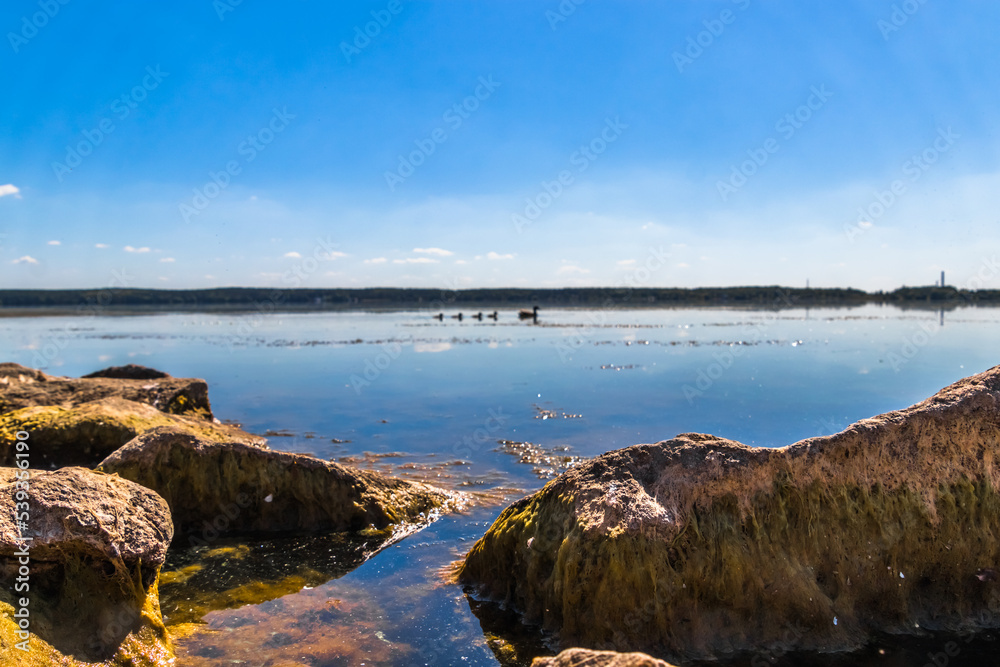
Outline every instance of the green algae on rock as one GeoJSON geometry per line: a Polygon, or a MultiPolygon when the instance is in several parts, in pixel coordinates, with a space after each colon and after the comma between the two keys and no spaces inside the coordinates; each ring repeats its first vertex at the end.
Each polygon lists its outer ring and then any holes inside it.
{"type": "Polygon", "coordinates": [[[105,459],[98,468],[136,482],[159,493],[169,504],[178,536],[185,535],[191,544],[208,544],[221,535],[261,533],[382,530],[398,525],[427,523],[436,511],[457,504],[461,495],[421,483],[389,478],[371,471],[353,469],[306,455],[275,451],[242,443],[209,441],[173,427],[161,427],[143,433],[105,459]]]}
{"type": "Polygon", "coordinates": [[[609,452],[560,476],[535,494],[509,506],[467,556],[458,576],[476,594],[505,602],[522,612],[525,620],[555,632],[561,645],[636,650],[694,659],[720,657],[753,650],[846,650],[865,644],[875,633],[964,632],[994,626],[1000,587],[993,573],[1000,555],[1000,366],[953,384],[913,407],[863,420],[834,435],[808,439],[780,449],[753,448],[709,435],[684,434],[668,441],[609,452]]]}
{"type": "Polygon", "coordinates": [[[620,653],[608,651],[595,651],[584,649],[575,648],[564,650],[556,656],[544,658],[536,658],[532,663],[531,667],[674,667],[668,663],[645,654],[639,653],[620,653]]]}
{"type": "MultiPolygon", "coordinates": [[[[306,587],[314,588],[348,574],[378,552],[406,536],[406,531],[388,529],[381,531],[315,533],[303,536],[278,536],[247,538],[220,538],[208,545],[188,547],[174,543],[160,576],[160,602],[164,620],[168,627],[180,624],[198,622],[210,612],[258,604],[298,592],[306,587]]],[[[422,526],[414,524],[413,531],[422,526]]]]}
{"type": "Polygon", "coordinates": [[[259,446],[266,443],[265,439],[245,432],[236,427],[190,416],[165,413],[146,403],[131,401],[117,395],[93,401],[66,406],[54,405],[40,405],[23,408],[0,415],[0,465],[13,465],[15,459],[16,433],[21,430],[31,433],[32,460],[36,467],[78,465],[92,467],[140,433],[159,426],[173,426],[213,440],[242,442],[259,446]]]}
{"type": "Polygon", "coordinates": [[[167,506],[155,493],[126,480],[80,468],[66,468],[52,472],[32,472],[25,492],[30,510],[26,530],[15,521],[16,491],[24,491],[23,471],[0,467],[0,573],[7,584],[0,588],[0,664],[15,664],[30,667],[55,664],[74,666],[100,661],[109,667],[168,665],[172,660],[170,642],[160,614],[157,590],[158,575],[174,531],[167,506]],[[29,600],[28,652],[15,647],[23,638],[15,613],[24,606],[21,598],[29,600]],[[21,556],[21,536],[31,538],[28,557],[21,556]],[[22,577],[22,591],[14,588],[15,577],[22,577]]]}
{"type": "Polygon", "coordinates": [[[141,403],[146,403],[163,412],[213,420],[206,381],[200,379],[175,378],[156,370],[134,365],[108,368],[80,378],[57,377],[14,363],[0,363],[0,414],[32,406],[56,406],[69,407],[105,398],[118,397],[141,403]]]}

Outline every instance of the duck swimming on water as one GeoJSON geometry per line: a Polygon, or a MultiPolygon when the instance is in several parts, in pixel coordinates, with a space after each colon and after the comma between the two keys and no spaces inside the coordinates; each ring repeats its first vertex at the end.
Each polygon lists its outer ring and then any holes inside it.
{"type": "Polygon", "coordinates": [[[524,309],[519,310],[519,319],[530,319],[537,320],[539,307],[535,305],[532,310],[524,309]]]}

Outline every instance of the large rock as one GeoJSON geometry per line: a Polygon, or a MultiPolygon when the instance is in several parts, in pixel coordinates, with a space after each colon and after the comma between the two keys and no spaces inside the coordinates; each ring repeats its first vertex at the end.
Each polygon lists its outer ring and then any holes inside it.
{"type": "Polygon", "coordinates": [[[146,403],[130,401],[116,395],[89,402],[73,404],[67,407],[56,405],[40,405],[20,409],[0,415],[0,465],[13,465],[15,461],[16,434],[22,430],[31,434],[33,465],[40,468],[74,465],[93,467],[117,449],[140,433],[159,426],[173,426],[200,436],[220,441],[242,442],[260,447],[267,442],[264,438],[249,434],[236,427],[190,416],[165,413],[146,403]]]}
{"type": "Polygon", "coordinates": [[[575,648],[564,650],[555,657],[537,658],[532,662],[532,667],[674,667],[670,664],[642,653],[620,653],[608,651],[595,651],[584,649],[575,648]]]}
{"type": "Polygon", "coordinates": [[[136,482],[158,492],[169,504],[178,533],[209,542],[219,535],[266,532],[360,530],[367,529],[382,530],[409,523],[425,523],[441,507],[455,501],[456,495],[421,483],[389,478],[374,472],[349,468],[306,455],[275,451],[240,443],[211,442],[175,428],[163,427],[143,433],[101,462],[99,469],[136,482]]]}
{"type": "Polygon", "coordinates": [[[171,657],[170,645],[159,611],[156,581],[173,533],[168,507],[155,493],[129,481],[79,468],[66,468],[53,472],[30,472],[26,494],[27,517],[14,517],[25,509],[15,506],[18,491],[24,491],[23,471],[0,468],[0,571],[6,584],[0,590],[0,665],[72,665],[108,660],[111,666],[167,664],[171,657]],[[30,537],[28,555],[23,556],[20,537],[30,537]],[[16,646],[26,638],[21,632],[30,632],[26,652],[16,646]]]}
{"type": "Polygon", "coordinates": [[[151,405],[162,412],[187,415],[212,420],[212,414],[208,396],[208,388],[205,380],[175,378],[156,370],[134,365],[108,368],[80,378],[57,377],[13,363],[0,363],[0,414],[32,406],[59,406],[68,408],[104,398],[117,397],[151,405]]]}
{"type": "Polygon", "coordinates": [[[533,495],[509,506],[468,554],[459,578],[478,594],[511,604],[530,621],[556,632],[561,645],[638,650],[689,658],[712,658],[747,650],[843,650],[865,644],[875,632],[968,631],[996,625],[1000,586],[1000,367],[955,383],[915,406],[858,422],[839,434],[805,440],[781,449],[753,448],[709,435],[683,434],[672,440],[610,452],[565,473],[533,495]]]}

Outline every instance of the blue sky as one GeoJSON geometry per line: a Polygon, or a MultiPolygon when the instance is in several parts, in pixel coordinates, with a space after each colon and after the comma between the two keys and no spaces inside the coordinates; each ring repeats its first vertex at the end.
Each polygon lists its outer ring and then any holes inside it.
{"type": "Polygon", "coordinates": [[[207,0],[99,6],[76,0],[11,1],[0,8],[0,55],[5,93],[0,119],[0,274],[4,287],[60,287],[361,286],[475,287],[496,286],[809,284],[880,289],[931,283],[946,269],[950,284],[998,288],[994,256],[1000,240],[1000,136],[999,4],[932,0],[812,2],[750,0],[611,2],[597,0],[309,2],[207,0]]]}

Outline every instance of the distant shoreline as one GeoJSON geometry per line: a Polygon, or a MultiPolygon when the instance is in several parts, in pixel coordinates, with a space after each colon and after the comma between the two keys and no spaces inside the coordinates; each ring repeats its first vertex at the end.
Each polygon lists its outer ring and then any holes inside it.
{"type": "Polygon", "coordinates": [[[294,313],[385,310],[425,310],[433,313],[461,309],[487,312],[531,307],[600,309],[605,308],[736,308],[776,310],[819,307],[853,307],[874,304],[916,309],[947,310],[968,306],[1000,307],[1000,290],[961,290],[951,287],[905,287],[889,292],[869,292],[846,288],[786,288],[778,286],[703,288],[568,288],[552,289],[490,288],[455,290],[416,288],[310,289],[248,288],[222,288],[187,290],[130,289],[0,290],[0,317],[99,315],[116,316],[186,312],[260,313],[281,312],[294,313]]]}

